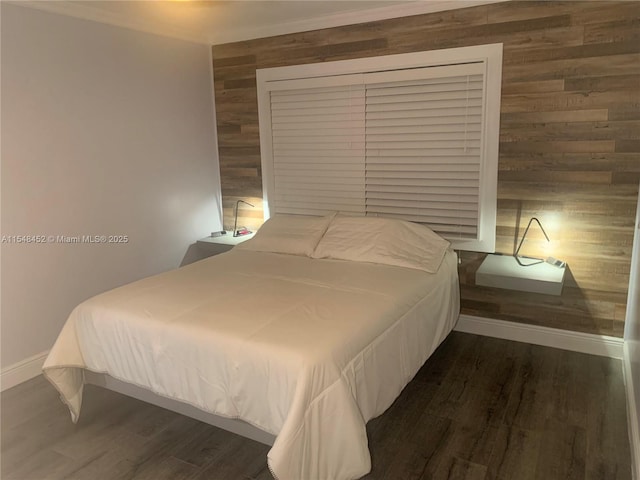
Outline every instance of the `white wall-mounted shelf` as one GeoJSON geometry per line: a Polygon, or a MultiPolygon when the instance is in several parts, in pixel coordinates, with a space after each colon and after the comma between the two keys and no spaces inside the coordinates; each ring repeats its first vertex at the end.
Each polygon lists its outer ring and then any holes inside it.
{"type": "Polygon", "coordinates": [[[198,240],[197,245],[201,253],[200,257],[203,258],[227,252],[237,245],[252,238],[255,234],[254,232],[244,235],[233,237],[232,232],[227,232],[227,234],[216,237],[209,236],[198,240]]]}
{"type": "Polygon", "coordinates": [[[203,238],[198,240],[198,242],[209,244],[215,244],[228,245],[235,246],[243,242],[252,238],[255,235],[255,231],[248,234],[235,237],[233,236],[232,232],[228,232],[224,235],[215,237],[211,236],[203,238]]]}
{"type": "MultiPolygon", "coordinates": [[[[529,266],[523,266],[519,264],[515,257],[506,255],[488,255],[476,272],[476,285],[552,295],[561,295],[566,270],[566,266],[558,267],[544,262],[529,266]]],[[[523,263],[536,261],[533,259],[523,259],[523,263]]]]}

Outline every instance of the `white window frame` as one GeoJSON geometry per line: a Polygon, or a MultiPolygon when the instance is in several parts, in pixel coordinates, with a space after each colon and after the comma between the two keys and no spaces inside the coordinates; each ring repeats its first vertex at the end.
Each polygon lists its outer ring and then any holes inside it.
{"type": "Polygon", "coordinates": [[[485,252],[495,252],[497,201],[497,182],[503,43],[485,45],[347,60],[261,69],[257,69],[257,83],[264,206],[264,218],[268,219],[270,215],[270,198],[274,197],[275,187],[273,164],[273,149],[272,140],[270,91],[294,88],[298,80],[318,78],[318,86],[330,86],[332,82],[340,82],[339,78],[329,79],[321,77],[331,77],[351,75],[472,62],[483,62],[486,68],[485,73],[482,151],[478,214],[478,239],[463,239],[451,241],[454,249],[485,252]]]}

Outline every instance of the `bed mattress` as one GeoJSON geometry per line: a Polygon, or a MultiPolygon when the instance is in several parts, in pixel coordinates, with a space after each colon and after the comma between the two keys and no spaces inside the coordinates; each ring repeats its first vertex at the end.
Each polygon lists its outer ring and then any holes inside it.
{"type": "Polygon", "coordinates": [[[71,314],[44,365],[45,376],[56,386],[76,422],[80,413],[85,370],[100,372],[221,416],[241,419],[277,437],[267,459],[273,475],[280,480],[343,479],[359,478],[371,469],[365,425],[368,420],[383,413],[453,327],[460,313],[456,255],[449,250],[436,274],[400,267],[272,253],[234,250],[199,262],[118,288],[84,301],[71,314]]]}

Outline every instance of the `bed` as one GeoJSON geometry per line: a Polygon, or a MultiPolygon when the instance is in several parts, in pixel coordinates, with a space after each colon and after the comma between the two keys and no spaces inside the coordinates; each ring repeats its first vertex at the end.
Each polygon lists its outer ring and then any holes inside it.
{"type": "Polygon", "coordinates": [[[451,330],[460,312],[456,256],[447,243],[424,226],[399,221],[373,218],[276,216],[262,227],[255,237],[229,252],[103,293],[80,304],[70,315],[44,365],[44,375],[57,388],[74,421],[80,416],[83,386],[89,375],[105,374],[119,382],[221,418],[239,419],[274,439],[267,461],[273,476],[281,480],[342,479],[360,478],[371,469],[365,426],[367,421],[383,413],[451,330]]]}

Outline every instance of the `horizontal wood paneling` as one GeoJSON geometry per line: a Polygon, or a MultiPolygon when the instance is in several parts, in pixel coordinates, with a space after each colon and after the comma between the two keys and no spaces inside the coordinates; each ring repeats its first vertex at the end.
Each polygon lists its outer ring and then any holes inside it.
{"type": "Polygon", "coordinates": [[[504,55],[499,167],[497,251],[512,254],[529,217],[539,217],[553,241],[548,253],[535,231],[525,247],[527,255],[549,254],[567,261],[570,269],[563,295],[558,298],[475,286],[475,272],[485,255],[461,252],[462,309],[464,313],[571,330],[622,336],[640,169],[640,13],[637,2],[538,2],[516,1],[214,46],[213,55],[225,227],[233,223],[233,208],[238,198],[246,199],[259,208],[241,208],[240,221],[251,228],[261,224],[261,174],[255,69],[500,42],[504,43],[504,55]]]}

